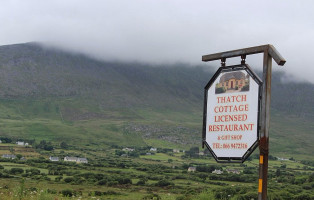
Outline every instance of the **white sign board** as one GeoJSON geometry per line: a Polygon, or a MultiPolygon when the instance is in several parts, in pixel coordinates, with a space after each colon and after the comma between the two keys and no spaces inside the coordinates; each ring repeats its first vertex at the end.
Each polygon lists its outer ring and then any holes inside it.
{"type": "Polygon", "coordinates": [[[247,68],[239,68],[231,70],[228,67],[220,70],[219,74],[216,74],[215,79],[211,81],[205,91],[206,99],[204,111],[205,117],[204,121],[205,143],[216,159],[217,160],[244,160],[245,155],[251,150],[253,151],[256,146],[258,139],[258,126],[259,98],[259,93],[260,83],[253,79],[252,75],[247,68]]]}

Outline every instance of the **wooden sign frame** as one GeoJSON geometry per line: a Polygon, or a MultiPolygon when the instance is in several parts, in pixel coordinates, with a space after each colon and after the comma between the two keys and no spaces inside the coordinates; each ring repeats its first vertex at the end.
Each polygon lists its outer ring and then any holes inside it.
{"type": "MultiPolygon", "coordinates": [[[[261,110],[260,114],[260,122],[261,130],[260,128],[259,146],[260,152],[259,175],[258,200],[267,200],[267,179],[268,165],[269,143],[270,112],[271,86],[272,58],[279,65],[283,66],[286,62],[286,61],[275,48],[272,44],[264,45],[241,49],[212,54],[202,56],[202,61],[207,62],[209,61],[220,60],[222,61],[222,65],[225,65],[226,58],[229,58],[241,56],[242,59],[249,55],[263,53],[263,67],[262,90],[261,110]]],[[[204,142],[203,147],[204,149],[204,142]]]]}

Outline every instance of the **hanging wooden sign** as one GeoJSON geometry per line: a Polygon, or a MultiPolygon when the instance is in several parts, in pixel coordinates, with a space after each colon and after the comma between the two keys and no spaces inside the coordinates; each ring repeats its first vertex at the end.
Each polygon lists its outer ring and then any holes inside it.
{"type": "Polygon", "coordinates": [[[260,79],[255,75],[247,64],[219,68],[205,88],[203,127],[203,141],[217,162],[244,162],[247,157],[253,152],[258,145],[259,135],[260,88],[262,84],[260,79]]]}

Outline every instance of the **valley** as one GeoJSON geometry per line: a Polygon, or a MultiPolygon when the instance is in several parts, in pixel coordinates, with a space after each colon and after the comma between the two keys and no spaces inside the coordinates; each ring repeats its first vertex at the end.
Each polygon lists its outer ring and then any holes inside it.
{"type": "MultiPolygon", "coordinates": [[[[140,63],[123,63],[98,61],[79,54],[73,54],[59,50],[43,48],[38,44],[28,43],[0,47],[0,141],[0,155],[16,155],[15,159],[0,157],[0,199],[72,199],[72,195],[80,199],[174,199],[178,200],[199,199],[253,199],[257,197],[258,169],[258,148],[244,164],[217,164],[206,149],[201,149],[201,135],[203,107],[203,89],[214,71],[203,66],[174,65],[170,66],[153,66],[140,63]],[[67,162],[63,160],[67,157],[87,158],[88,163],[67,162]],[[27,142],[30,146],[18,146],[19,141],[27,142]],[[58,157],[60,161],[50,161],[49,157],[58,157]]],[[[272,92],[270,142],[269,185],[269,199],[313,199],[313,173],[314,109],[314,85],[307,83],[285,82],[282,74],[274,71],[272,92]]]]}

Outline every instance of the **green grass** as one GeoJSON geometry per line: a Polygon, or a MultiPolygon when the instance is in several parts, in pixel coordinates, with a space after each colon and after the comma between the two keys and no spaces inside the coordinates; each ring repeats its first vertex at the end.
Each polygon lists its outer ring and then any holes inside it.
{"type": "MultiPolygon", "coordinates": [[[[102,147],[107,148],[114,144],[121,146],[150,146],[162,148],[183,149],[187,150],[191,147],[200,145],[202,118],[202,112],[192,107],[190,112],[184,111],[177,111],[169,109],[142,108],[122,109],[117,108],[107,109],[100,109],[87,99],[65,98],[43,98],[35,100],[28,99],[6,100],[0,100],[0,108],[4,111],[0,113],[0,136],[6,136],[23,139],[34,139],[38,142],[44,140],[50,141],[57,146],[62,140],[78,147],[82,147],[88,145],[93,148],[98,149],[102,147]],[[143,138],[144,131],[126,131],[125,128],[131,124],[137,126],[146,126],[153,130],[156,127],[160,127],[163,131],[154,133],[148,138],[143,138]],[[187,141],[187,144],[180,143],[176,143],[172,141],[160,139],[161,135],[177,138],[182,141],[187,141]],[[183,127],[187,130],[183,132],[177,127],[183,127]],[[74,120],[81,117],[85,120],[74,120]]],[[[285,116],[284,117],[277,111],[273,109],[271,118],[270,139],[270,154],[285,157],[299,157],[303,159],[312,159],[311,153],[313,148],[314,133],[312,134],[314,126],[313,121],[306,121],[300,118],[285,116]]]]}
{"type": "Polygon", "coordinates": [[[276,154],[281,157],[288,158],[296,156],[300,159],[312,159],[311,153],[309,153],[313,151],[314,146],[312,141],[314,141],[314,121],[310,120],[311,121],[303,120],[304,119],[288,116],[283,116],[279,113],[274,111],[271,117],[270,137],[270,154],[276,154]]]}
{"type": "Polygon", "coordinates": [[[168,159],[171,159],[175,161],[182,161],[182,160],[172,156],[166,155],[168,154],[161,153],[157,153],[154,155],[147,155],[139,156],[142,158],[156,160],[164,161],[168,161],[168,159]]]}

